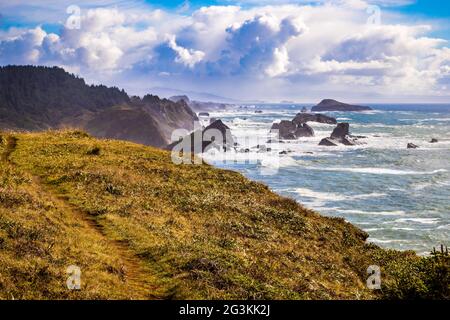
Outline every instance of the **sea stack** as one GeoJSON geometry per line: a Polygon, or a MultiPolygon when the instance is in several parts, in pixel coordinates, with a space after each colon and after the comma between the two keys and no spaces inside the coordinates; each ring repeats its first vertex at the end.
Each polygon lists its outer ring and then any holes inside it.
{"type": "Polygon", "coordinates": [[[319,146],[337,146],[341,144],[348,146],[360,145],[365,144],[357,140],[360,138],[366,138],[364,137],[359,137],[350,135],[350,127],[349,123],[339,123],[333,131],[329,138],[325,138],[320,141],[319,146]]]}
{"type": "Polygon", "coordinates": [[[235,142],[229,127],[227,126],[219,119],[215,121],[202,130],[200,134],[199,134],[202,138],[201,145],[202,143],[202,150],[195,150],[195,139],[197,135],[199,130],[190,134],[190,135],[179,141],[176,141],[170,144],[166,148],[167,150],[171,150],[185,139],[190,139],[192,153],[204,152],[212,148],[227,150],[235,146],[235,142]],[[219,132],[222,137],[222,141],[215,139],[217,138],[213,135],[218,132],[219,132]]]}
{"type": "Polygon", "coordinates": [[[295,118],[291,121],[287,120],[284,120],[279,123],[274,123],[271,129],[272,133],[275,130],[279,130],[279,134],[281,139],[290,140],[294,140],[303,137],[314,137],[314,129],[307,124],[309,122],[313,122],[329,124],[337,124],[337,120],[335,118],[321,114],[308,113],[303,111],[297,114],[295,118]]]}

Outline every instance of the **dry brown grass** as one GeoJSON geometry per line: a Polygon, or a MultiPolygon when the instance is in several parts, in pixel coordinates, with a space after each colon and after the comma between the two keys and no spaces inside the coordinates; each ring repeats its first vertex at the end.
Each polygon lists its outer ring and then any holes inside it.
{"type": "MultiPolygon", "coordinates": [[[[121,278],[120,259],[124,248],[143,264],[136,278],[144,276],[152,290],[153,297],[203,299],[369,299],[377,297],[365,287],[366,271],[369,264],[386,263],[387,251],[366,243],[367,234],[341,219],[323,217],[291,200],[274,194],[265,185],[248,180],[238,173],[216,169],[208,165],[194,166],[172,164],[168,152],[127,142],[94,139],[79,131],[50,131],[38,134],[16,134],[17,146],[9,157],[14,165],[2,163],[2,195],[12,194],[13,207],[0,206],[0,221],[13,221],[21,231],[32,235],[27,244],[33,254],[24,249],[25,258],[14,255],[14,247],[23,241],[21,237],[5,234],[5,228],[0,225],[1,239],[6,239],[6,250],[1,250],[2,267],[0,281],[4,298],[16,297],[102,298],[145,297],[149,292],[132,286],[121,278]],[[64,269],[67,264],[79,264],[85,271],[86,289],[74,293],[64,289],[64,269]],[[37,282],[27,280],[38,266],[49,273],[37,282]],[[75,211],[90,217],[101,230],[100,234],[77,216],[75,211]],[[65,206],[59,211],[54,195],[64,198],[65,206]],[[42,184],[36,184],[25,171],[40,178],[42,184]],[[111,241],[121,243],[122,249],[110,245],[111,241]],[[45,250],[52,243],[50,254],[45,250]]],[[[389,262],[399,259],[418,259],[413,253],[396,253],[389,256],[389,262]]]]}

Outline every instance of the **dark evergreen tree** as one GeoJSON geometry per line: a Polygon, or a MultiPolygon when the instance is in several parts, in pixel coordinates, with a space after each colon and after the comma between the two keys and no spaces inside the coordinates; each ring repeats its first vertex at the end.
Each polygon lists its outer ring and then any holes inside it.
{"type": "Polygon", "coordinates": [[[103,85],[87,85],[83,79],[68,73],[61,68],[55,67],[31,66],[6,66],[0,68],[0,125],[31,130],[57,126],[62,119],[76,116],[88,111],[99,111],[117,105],[128,103],[130,99],[124,90],[120,90],[115,87],[110,88],[103,85]]]}

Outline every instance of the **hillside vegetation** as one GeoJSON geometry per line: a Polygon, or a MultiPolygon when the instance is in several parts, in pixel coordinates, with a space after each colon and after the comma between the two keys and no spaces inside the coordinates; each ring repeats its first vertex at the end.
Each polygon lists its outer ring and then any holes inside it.
{"type": "Polygon", "coordinates": [[[27,66],[6,66],[0,68],[0,129],[35,131],[52,128],[80,128],[97,137],[121,139],[158,147],[163,147],[170,143],[172,131],[176,129],[182,129],[193,130],[197,116],[184,101],[175,102],[152,95],[145,95],[142,99],[138,97],[129,97],[125,91],[114,87],[107,87],[103,85],[87,85],[84,80],[57,67],[27,66]]]}
{"type": "Polygon", "coordinates": [[[49,131],[42,133],[3,133],[0,150],[2,157],[0,168],[0,299],[16,298],[143,299],[356,299],[425,297],[430,298],[448,298],[448,254],[432,260],[418,257],[412,252],[387,251],[366,242],[367,234],[341,219],[324,217],[270,191],[265,185],[248,180],[238,173],[216,169],[208,165],[173,165],[168,152],[127,142],[95,139],[80,131],[49,131]],[[371,265],[380,265],[382,269],[382,291],[371,291],[366,288],[367,268],[371,265]],[[66,289],[66,269],[70,264],[81,267],[82,288],[78,292],[66,289]]]}
{"type": "Polygon", "coordinates": [[[77,116],[86,111],[94,112],[117,105],[129,102],[129,96],[122,90],[102,86],[86,85],[84,80],[68,73],[57,67],[8,66],[0,68],[0,125],[5,127],[35,130],[58,126],[65,119],[77,116]]]}

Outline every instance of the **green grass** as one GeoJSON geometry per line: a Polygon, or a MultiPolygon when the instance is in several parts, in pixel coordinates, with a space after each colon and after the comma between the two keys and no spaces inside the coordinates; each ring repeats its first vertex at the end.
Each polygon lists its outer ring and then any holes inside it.
{"type": "Polygon", "coordinates": [[[11,194],[9,202],[2,202],[0,220],[0,239],[6,239],[8,251],[2,250],[0,268],[0,297],[39,298],[126,298],[255,299],[368,299],[400,296],[392,294],[398,269],[392,266],[408,263],[421,263],[422,259],[410,252],[387,251],[366,243],[367,234],[341,219],[323,217],[291,200],[275,194],[262,184],[253,182],[234,172],[216,169],[208,165],[174,165],[168,152],[127,142],[95,139],[79,131],[50,131],[37,134],[16,133],[17,144],[2,167],[1,196],[11,194]],[[14,245],[22,240],[10,223],[24,224],[17,229],[29,234],[28,241],[43,251],[53,241],[52,250],[58,250],[59,263],[42,253],[25,258],[14,255],[14,245]],[[62,272],[67,264],[77,264],[86,270],[87,282],[95,280],[97,287],[85,287],[75,293],[65,290],[62,272]],[[374,264],[381,264],[384,285],[382,293],[366,289],[367,267],[374,264]],[[113,270],[120,270],[118,263],[125,249],[140,266],[128,282],[113,270]],[[26,280],[38,263],[44,263],[51,272],[33,282],[26,280]],[[74,210],[93,221],[100,233],[74,216],[74,210]],[[59,211],[53,208],[51,202],[55,195],[68,206],[59,211]],[[104,248],[112,242],[121,244],[110,248],[104,248]],[[13,270],[24,278],[13,278],[13,270]],[[46,207],[35,203],[51,203],[46,207]],[[13,208],[4,207],[11,201],[13,208]],[[45,194],[54,195],[46,200],[45,194]]]}

